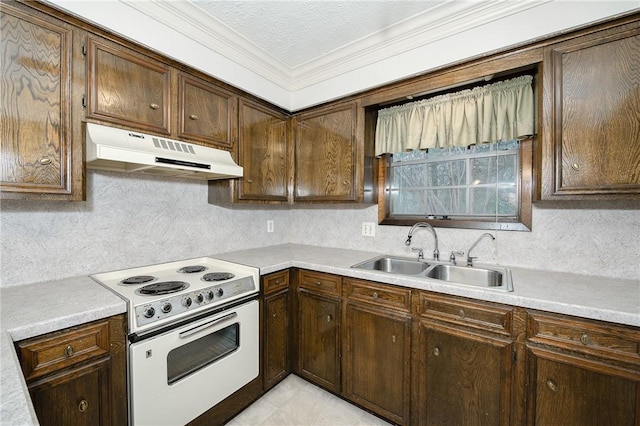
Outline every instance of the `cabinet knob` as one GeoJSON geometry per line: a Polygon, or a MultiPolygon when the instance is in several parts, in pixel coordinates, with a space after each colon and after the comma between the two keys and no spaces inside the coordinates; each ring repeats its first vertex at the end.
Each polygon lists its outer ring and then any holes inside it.
{"type": "Polygon", "coordinates": [[[557,384],[552,380],[548,379],[550,380],[547,380],[546,384],[549,389],[554,392],[557,392],[558,390],[557,384]]]}
{"type": "Polygon", "coordinates": [[[316,281],[315,285],[316,283],[316,286],[320,286],[321,284],[321,282],[320,281],[316,281]]]}
{"type": "Polygon", "coordinates": [[[343,181],[342,184],[346,186],[347,185],[347,181],[343,181]]]}
{"type": "Polygon", "coordinates": [[[251,183],[254,181],[251,179],[247,179],[246,181],[247,183],[251,183]]]}
{"type": "Polygon", "coordinates": [[[589,336],[586,334],[582,334],[580,338],[580,342],[584,345],[588,345],[590,342],[589,336]]]}
{"type": "Polygon", "coordinates": [[[580,169],[580,168],[579,164],[575,163],[574,162],[571,166],[575,171],[579,171],[580,169]]]}
{"type": "Polygon", "coordinates": [[[80,412],[84,412],[88,409],[88,405],[89,405],[87,401],[83,399],[79,403],[78,408],[80,412]]]}
{"type": "Polygon", "coordinates": [[[275,313],[273,313],[272,316],[273,318],[277,318],[277,314],[275,313]]]}
{"type": "Polygon", "coordinates": [[[378,298],[379,297],[377,292],[374,292],[372,296],[373,298],[373,299],[377,300],[378,298]]]}
{"type": "Polygon", "coordinates": [[[192,114],[188,117],[192,120],[198,120],[198,116],[194,114],[192,114]]]}
{"type": "Polygon", "coordinates": [[[73,346],[69,345],[65,348],[65,354],[68,358],[69,357],[73,356],[74,352],[73,346]]]}
{"type": "Polygon", "coordinates": [[[392,335],[391,341],[393,342],[391,343],[396,343],[397,339],[395,335],[392,335]]]}
{"type": "Polygon", "coordinates": [[[38,164],[45,165],[51,164],[52,160],[48,157],[43,157],[37,161],[40,163],[38,164]]]}
{"type": "Polygon", "coordinates": [[[433,351],[434,356],[437,356],[435,357],[439,356],[440,352],[439,348],[437,347],[435,347],[433,351]]]}
{"type": "Polygon", "coordinates": [[[460,318],[464,318],[466,317],[466,313],[465,313],[464,309],[460,309],[459,312],[459,314],[460,318]]]}
{"type": "Polygon", "coordinates": [[[156,110],[160,108],[160,105],[155,103],[152,103],[149,105],[151,109],[156,110]]]}
{"type": "Polygon", "coordinates": [[[331,315],[327,315],[326,317],[326,321],[329,322],[333,321],[332,320],[332,316],[331,315]]]}

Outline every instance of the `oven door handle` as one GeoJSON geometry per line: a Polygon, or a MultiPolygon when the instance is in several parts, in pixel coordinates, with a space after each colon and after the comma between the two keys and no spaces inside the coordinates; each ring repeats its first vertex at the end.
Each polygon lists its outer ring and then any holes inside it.
{"type": "Polygon", "coordinates": [[[238,314],[236,312],[232,312],[223,316],[190,329],[179,333],[179,338],[184,339],[189,337],[199,332],[207,329],[216,325],[221,322],[237,317],[238,314]]]}

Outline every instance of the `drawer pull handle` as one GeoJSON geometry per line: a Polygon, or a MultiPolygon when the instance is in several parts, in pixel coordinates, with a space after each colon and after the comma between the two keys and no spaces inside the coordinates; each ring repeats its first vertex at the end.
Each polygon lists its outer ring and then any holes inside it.
{"type": "Polygon", "coordinates": [[[251,179],[247,179],[247,183],[251,183],[254,181],[251,179]]]}
{"type": "Polygon", "coordinates": [[[377,292],[374,292],[372,296],[374,300],[377,300],[378,298],[379,297],[377,292]]]}
{"type": "Polygon", "coordinates": [[[434,356],[437,356],[435,357],[439,356],[440,352],[439,348],[437,347],[435,347],[433,351],[434,356]]]}
{"type": "Polygon", "coordinates": [[[197,115],[193,114],[192,113],[189,117],[190,119],[196,121],[194,120],[198,120],[199,117],[197,115]]]}
{"type": "Polygon", "coordinates": [[[546,384],[549,389],[554,392],[557,392],[558,390],[557,384],[552,380],[547,380],[546,384]]]}
{"type": "Polygon", "coordinates": [[[83,399],[84,400],[81,400],[78,406],[78,408],[80,412],[84,412],[88,409],[88,405],[89,405],[87,401],[83,399]]]}
{"type": "Polygon", "coordinates": [[[151,109],[156,110],[160,108],[160,105],[156,103],[151,103],[150,106],[151,109]]]}
{"type": "Polygon", "coordinates": [[[332,316],[331,315],[327,315],[326,317],[326,321],[329,322],[333,321],[332,320],[332,316]]]}
{"type": "Polygon", "coordinates": [[[465,318],[466,317],[466,313],[465,313],[464,309],[460,309],[459,311],[459,315],[461,318],[465,318]]]}
{"type": "Polygon", "coordinates": [[[47,165],[52,163],[52,160],[48,157],[43,157],[37,162],[42,165],[47,165]]]}
{"type": "Polygon", "coordinates": [[[347,185],[347,181],[343,181],[342,184],[346,186],[347,185]]]}
{"type": "Polygon", "coordinates": [[[65,349],[65,355],[68,357],[72,357],[74,353],[74,350],[72,346],[70,345],[68,345],[65,349]]]}
{"type": "Polygon", "coordinates": [[[321,285],[321,282],[320,281],[316,281],[316,285],[319,286],[321,285]]]}
{"type": "Polygon", "coordinates": [[[588,345],[590,342],[589,336],[586,334],[582,334],[580,338],[580,342],[584,345],[588,345]]]}
{"type": "Polygon", "coordinates": [[[580,168],[579,164],[575,163],[574,162],[571,166],[575,171],[579,171],[580,169],[580,168]]]}

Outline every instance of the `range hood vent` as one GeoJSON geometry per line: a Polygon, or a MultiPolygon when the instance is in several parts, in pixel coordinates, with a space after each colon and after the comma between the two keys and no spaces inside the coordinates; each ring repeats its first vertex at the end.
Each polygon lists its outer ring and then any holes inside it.
{"type": "Polygon", "coordinates": [[[159,175],[206,180],[224,179],[242,177],[243,169],[234,162],[229,152],[222,150],[127,130],[90,123],[86,123],[86,160],[87,168],[123,172],[138,172],[159,175]]]}

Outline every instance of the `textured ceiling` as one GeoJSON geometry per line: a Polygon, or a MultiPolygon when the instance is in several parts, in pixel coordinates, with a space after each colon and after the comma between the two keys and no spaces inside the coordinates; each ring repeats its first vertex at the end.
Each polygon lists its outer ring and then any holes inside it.
{"type": "Polygon", "coordinates": [[[445,0],[402,1],[387,0],[335,1],[300,0],[294,1],[222,1],[194,0],[193,4],[237,33],[287,66],[293,68],[337,50],[375,33],[383,31],[412,17],[445,3],[445,0]]]}

